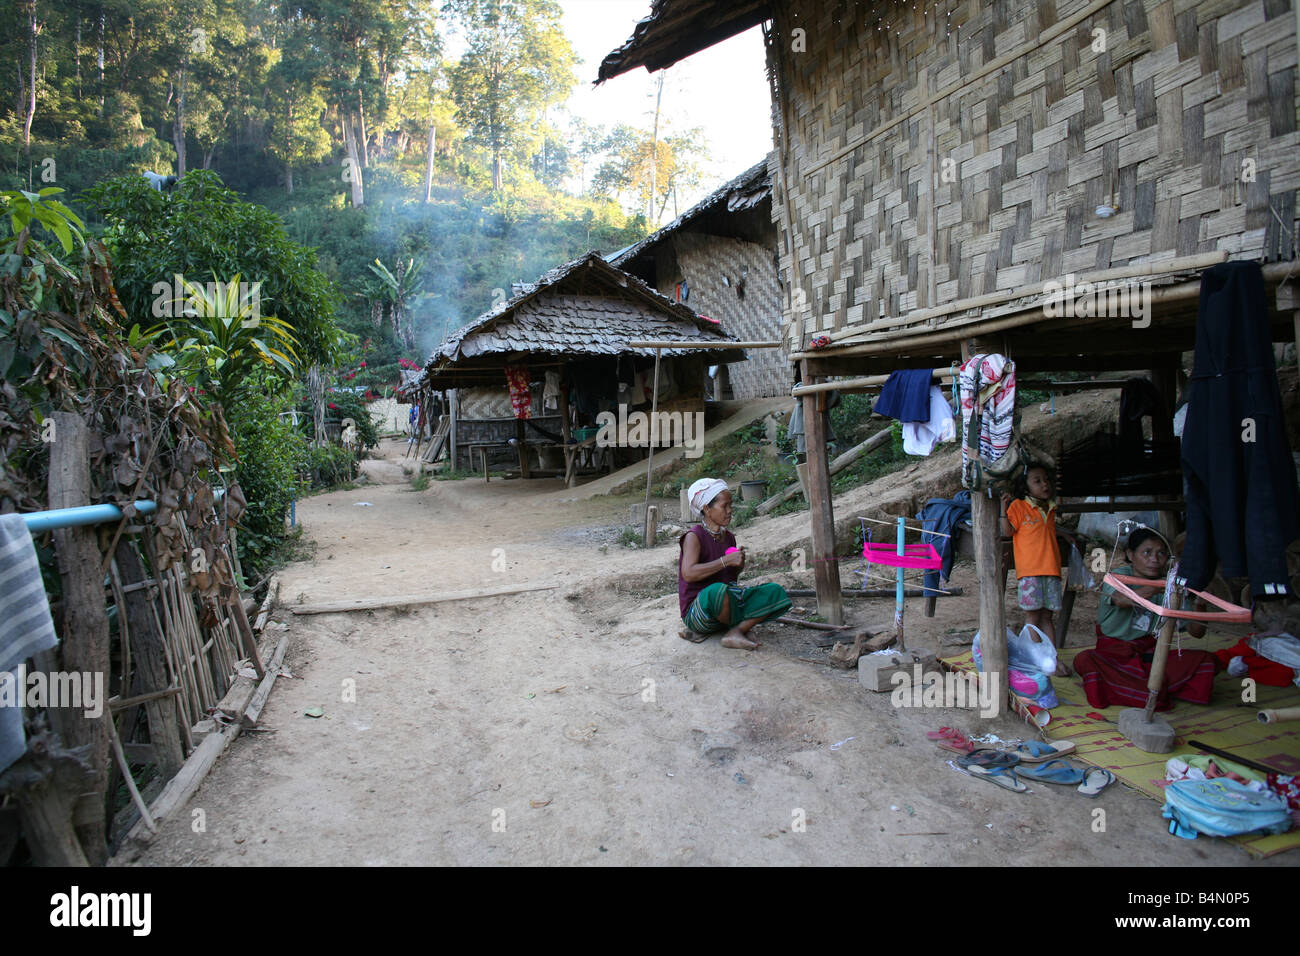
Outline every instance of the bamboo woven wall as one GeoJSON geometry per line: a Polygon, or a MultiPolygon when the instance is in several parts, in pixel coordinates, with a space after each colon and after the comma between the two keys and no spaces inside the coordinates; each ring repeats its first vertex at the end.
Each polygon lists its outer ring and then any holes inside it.
{"type": "MultiPolygon", "coordinates": [[[[1099,269],[1222,250],[1234,258],[1293,259],[1300,152],[1297,124],[1295,19],[1289,0],[1070,0],[864,4],[841,0],[791,0],[777,15],[774,47],[783,145],[773,214],[784,228],[787,211],[794,225],[792,253],[782,244],[782,269],[793,292],[784,305],[803,343],[819,332],[885,322],[895,331],[907,326],[907,312],[1099,269]],[[1097,218],[1094,207],[1113,195],[1121,212],[1109,219],[1097,218]],[[1009,62],[979,77],[981,67],[1002,56],[1009,62]],[[1105,30],[1104,52],[1093,50],[1097,29],[1105,30]]],[[[939,317],[925,320],[912,331],[941,326],[939,317]]]]}
{"type": "MultiPolygon", "coordinates": [[[[720,321],[727,332],[743,340],[769,340],[780,336],[781,298],[771,250],[752,242],[724,237],[683,233],[673,238],[678,265],[690,288],[689,306],[698,313],[720,321]]],[[[728,375],[736,400],[787,395],[793,382],[786,348],[749,351],[747,361],[728,365],[728,375]]]]}

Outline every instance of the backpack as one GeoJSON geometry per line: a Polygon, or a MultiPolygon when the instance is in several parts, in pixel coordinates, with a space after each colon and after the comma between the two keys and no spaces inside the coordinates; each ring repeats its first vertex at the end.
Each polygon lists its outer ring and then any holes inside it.
{"type": "Polygon", "coordinates": [[[1172,783],[1166,788],[1162,816],[1170,820],[1169,833],[1188,839],[1194,839],[1200,833],[1213,836],[1233,836],[1261,831],[1272,834],[1285,832],[1291,828],[1292,821],[1285,799],[1270,791],[1259,793],[1230,778],[1220,777],[1206,780],[1183,780],[1172,783]]]}

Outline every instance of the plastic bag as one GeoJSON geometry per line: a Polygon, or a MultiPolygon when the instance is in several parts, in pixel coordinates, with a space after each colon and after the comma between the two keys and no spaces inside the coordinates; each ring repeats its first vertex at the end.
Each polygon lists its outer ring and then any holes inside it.
{"type": "Polygon", "coordinates": [[[1100,586],[1091,573],[1079,548],[1071,545],[1068,563],[1068,571],[1066,587],[1073,590],[1099,590],[1100,586]]]}
{"type": "MultiPolygon", "coordinates": [[[[1051,708],[1059,703],[1050,679],[1057,669],[1057,649],[1040,629],[1027,623],[1018,635],[1007,627],[1008,674],[1008,686],[1020,696],[1028,698],[1040,707],[1051,708]]],[[[973,640],[972,651],[978,670],[983,670],[980,646],[980,636],[978,631],[973,640]]]]}

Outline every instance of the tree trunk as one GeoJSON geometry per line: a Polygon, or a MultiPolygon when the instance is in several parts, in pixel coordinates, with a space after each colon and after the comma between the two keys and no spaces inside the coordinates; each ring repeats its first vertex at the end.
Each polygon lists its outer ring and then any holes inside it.
{"type": "Polygon", "coordinates": [[[37,39],[40,31],[36,18],[35,0],[28,0],[27,6],[29,41],[29,72],[30,72],[24,121],[24,145],[30,149],[31,128],[36,106],[37,39]]]}
{"type": "Polygon", "coordinates": [[[358,125],[360,134],[359,139],[359,143],[362,166],[369,168],[368,131],[364,113],[364,103],[360,91],[358,91],[358,125]]]}
{"type": "Polygon", "coordinates": [[[286,162],[286,178],[287,194],[292,195],[294,188],[292,166],[286,162]]]}
{"type": "Polygon", "coordinates": [[[428,145],[425,176],[425,203],[431,202],[432,183],[435,155],[435,144],[436,128],[434,123],[433,110],[431,105],[428,136],[428,145]]]}
{"type": "Polygon", "coordinates": [[[357,207],[364,206],[364,195],[361,168],[359,160],[354,124],[345,113],[343,117],[343,126],[346,148],[351,167],[350,173],[352,206],[357,207]]]}
{"type": "Polygon", "coordinates": [[[662,70],[657,79],[656,105],[654,113],[652,139],[650,179],[650,192],[647,209],[652,228],[658,224],[655,215],[655,206],[657,191],[658,129],[664,79],[662,70]]]}
{"type": "Polygon", "coordinates": [[[501,159],[499,149],[494,148],[493,153],[493,165],[492,169],[493,177],[493,190],[499,192],[502,188],[501,159]]]}
{"type": "Polygon", "coordinates": [[[76,13],[76,27],[74,53],[75,61],[75,75],[79,100],[83,98],[81,65],[82,25],[82,19],[79,6],[76,13]]]}
{"type": "Polygon", "coordinates": [[[178,72],[177,87],[176,110],[173,122],[173,141],[177,156],[177,170],[176,174],[179,178],[186,173],[186,141],[185,126],[186,84],[187,58],[182,63],[178,72]]]}
{"type": "Polygon", "coordinates": [[[101,1],[98,23],[97,52],[98,84],[98,101],[100,116],[102,117],[105,100],[104,91],[104,64],[105,16],[103,4],[101,1]]]}

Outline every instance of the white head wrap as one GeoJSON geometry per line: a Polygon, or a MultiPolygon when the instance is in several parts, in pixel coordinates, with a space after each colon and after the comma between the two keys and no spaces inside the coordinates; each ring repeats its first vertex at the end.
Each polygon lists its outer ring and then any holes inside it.
{"type": "Polygon", "coordinates": [[[702,515],[703,509],[720,494],[728,489],[726,482],[719,479],[703,478],[693,483],[688,490],[688,499],[693,511],[698,515],[702,515]]]}

